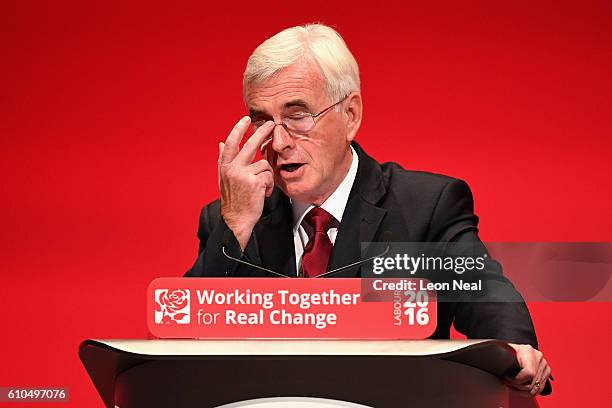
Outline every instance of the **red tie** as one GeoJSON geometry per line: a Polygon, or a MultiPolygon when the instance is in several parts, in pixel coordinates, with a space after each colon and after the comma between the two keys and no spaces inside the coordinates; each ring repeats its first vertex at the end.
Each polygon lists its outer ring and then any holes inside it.
{"type": "Polygon", "coordinates": [[[308,242],[304,249],[304,253],[302,259],[302,267],[305,277],[314,277],[327,272],[328,265],[333,246],[327,234],[328,229],[332,226],[334,220],[333,216],[323,209],[319,207],[315,207],[308,212],[304,219],[307,223],[313,227],[314,233],[308,242]]]}

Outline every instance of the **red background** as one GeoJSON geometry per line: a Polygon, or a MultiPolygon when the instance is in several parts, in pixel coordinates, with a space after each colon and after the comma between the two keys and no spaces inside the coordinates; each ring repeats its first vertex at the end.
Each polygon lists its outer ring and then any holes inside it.
{"type": "MultiPolygon", "coordinates": [[[[379,161],[395,160],[406,167],[444,173],[466,179],[474,191],[483,239],[490,241],[612,241],[610,206],[612,11],[609,1],[543,2],[438,2],[426,6],[408,2],[346,3],[319,0],[302,3],[188,3],[64,2],[4,1],[0,7],[2,54],[0,144],[0,246],[2,331],[0,385],[58,385],[71,387],[71,406],[103,406],[77,357],[77,345],[86,338],[146,338],[145,291],[153,277],[178,276],[193,263],[198,245],[195,236],[199,207],[216,197],[216,145],[245,111],[241,99],[241,75],[248,55],[258,43],[284,27],[319,20],[339,29],[361,66],[365,116],[358,140],[379,161]]],[[[540,400],[543,407],[598,406],[612,397],[609,385],[611,304],[530,304],[542,347],[556,376],[554,395],[540,400]]]]}

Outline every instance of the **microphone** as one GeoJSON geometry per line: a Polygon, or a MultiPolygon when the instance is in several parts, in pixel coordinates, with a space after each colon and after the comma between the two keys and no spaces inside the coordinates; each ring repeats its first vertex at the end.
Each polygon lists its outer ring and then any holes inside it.
{"type": "Polygon", "coordinates": [[[285,278],[289,278],[289,276],[284,275],[275,271],[269,269],[238,258],[232,256],[227,253],[226,249],[229,245],[230,237],[230,230],[228,230],[224,233],[221,247],[221,251],[224,256],[229,259],[234,261],[265,272],[276,276],[285,278]]]}
{"type": "MultiPolygon", "coordinates": [[[[390,230],[383,232],[383,241],[386,245],[384,251],[378,254],[332,270],[311,278],[324,278],[339,272],[365,264],[376,258],[384,256],[390,251],[391,247],[392,234],[390,230]]],[[[227,230],[224,234],[221,247],[221,251],[224,256],[229,259],[239,263],[279,277],[289,278],[289,276],[280,273],[264,267],[232,256],[227,253],[226,249],[229,245],[230,235],[230,230],[227,230]]]]}
{"type": "Polygon", "coordinates": [[[390,251],[391,247],[392,234],[389,230],[383,232],[383,242],[385,242],[385,247],[384,251],[378,254],[362,260],[346,265],[313,277],[314,278],[324,278],[341,271],[359,266],[367,263],[371,261],[376,258],[381,257],[385,255],[390,251]]]}

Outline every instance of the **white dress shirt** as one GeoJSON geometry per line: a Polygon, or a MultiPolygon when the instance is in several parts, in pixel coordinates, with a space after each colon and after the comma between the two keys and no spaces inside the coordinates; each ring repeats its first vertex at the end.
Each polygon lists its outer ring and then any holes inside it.
{"type": "MultiPolygon", "coordinates": [[[[351,145],[352,160],[348,173],[338,187],[326,201],[322,203],[320,207],[332,215],[334,219],[334,225],[326,232],[334,245],[339,226],[357,173],[358,165],[358,156],[351,145]]],[[[296,265],[296,269],[298,272],[298,276],[301,276],[301,259],[306,245],[314,232],[312,227],[307,223],[302,221],[306,214],[315,206],[310,203],[305,203],[295,200],[291,200],[293,215],[293,231],[296,265]]]]}

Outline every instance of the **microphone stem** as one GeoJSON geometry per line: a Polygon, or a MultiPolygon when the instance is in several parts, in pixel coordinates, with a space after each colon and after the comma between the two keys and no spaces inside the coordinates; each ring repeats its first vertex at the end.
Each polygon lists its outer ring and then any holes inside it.
{"type": "Polygon", "coordinates": [[[390,248],[390,244],[388,242],[385,250],[381,253],[368,258],[363,260],[357,261],[348,265],[343,266],[335,269],[313,277],[314,278],[321,278],[343,270],[347,269],[364,264],[376,258],[381,257],[385,255],[389,252],[390,248]]]}
{"type": "Polygon", "coordinates": [[[224,256],[229,259],[239,263],[241,263],[256,269],[259,269],[277,276],[285,278],[289,278],[289,277],[280,273],[271,270],[262,266],[256,265],[247,261],[233,257],[226,252],[226,248],[224,244],[221,249],[224,256]]]}

